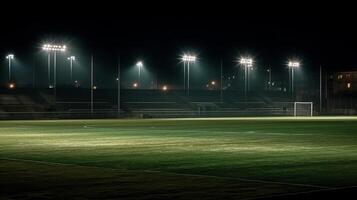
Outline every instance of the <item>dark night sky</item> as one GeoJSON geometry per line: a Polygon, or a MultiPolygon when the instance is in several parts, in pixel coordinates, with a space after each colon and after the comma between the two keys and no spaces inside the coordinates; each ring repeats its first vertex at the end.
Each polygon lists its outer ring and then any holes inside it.
{"type": "Polygon", "coordinates": [[[79,4],[63,2],[59,5],[49,5],[45,7],[38,5],[23,4],[21,8],[15,8],[10,12],[5,12],[6,6],[2,7],[2,29],[0,33],[0,52],[2,56],[10,51],[25,57],[27,53],[36,50],[45,41],[52,41],[65,42],[71,46],[101,55],[115,56],[120,52],[125,62],[131,62],[137,57],[145,58],[151,60],[153,68],[157,70],[165,70],[184,50],[193,50],[198,53],[200,57],[217,63],[221,59],[231,64],[237,56],[244,54],[252,55],[261,65],[283,65],[287,58],[295,57],[300,59],[311,68],[317,68],[321,65],[334,69],[352,69],[357,66],[355,55],[357,42],[356,17],[347,6],[324,6],[289,2],[289,5],[277,6],[279,4],[238,4],[208,3],[202,2],[198,3],[171,1],[161,6],[159,2],[150,4],[138,1],[125,4],[121,3],[103,6],[97,2],[85,7],[85,2],[79,4]]]}

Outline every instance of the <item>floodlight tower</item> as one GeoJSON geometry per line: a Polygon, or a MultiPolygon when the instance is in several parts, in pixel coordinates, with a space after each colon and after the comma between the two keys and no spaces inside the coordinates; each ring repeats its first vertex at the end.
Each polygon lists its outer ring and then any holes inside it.
{"type": "Polygon", "coordinates": [[[75,56],[71,56],[66,59],[70,61],[70,75],[71,85],[73,81],[73,63],[75,60],[76,59],[75,56]]]}
{"type": "Polygon", "coordinates": [[[197,57],[195,55],[185,54],[184,54],[181,59],[184,63],[184,68],[186,63],[187,63],[187,93],[189,96],[190,80],[190,63],[194,63],[196,61],[197,57]]]}
{"type": "Polygon", "coordinates": [[[244,65],[245,81],[245,86],[244,90],[245,102],[247,99],[247,91],[249,90],[248,86],[249,88],[249,71],[248,71],[252,66],[253,68],[253,59],[249,58],[245,58],[243,57],[241,58],[240,58],[239,62],[243,67],[244,65]]]}
{"type": "Polygon", "coordinates": [[[56,101],[56,71],[57,71],[56,68],[56,64],[57,64],[56,60],[57,52],[65,52],[67,48],[65,45],[58,45],[48,44],[44,44],[42,48],[45,51],[50,52],[48,53],[53,52],[54,54],[54,83],[53,87],[54,89],[55,103],[56,101]]]}
{"type": "Polygon", "coordinates": [[[289,61],[288,64],[288,66],[291,71],[291,89],[290,87],[292,95],[294,94],[294,69],[298,68],[300,67],[300,63],[296,61],[289,61]]]}
{"type": "Polygon", "coordinates": [[[268,75],[267,85],[268,87],[267,88],[269,92],[271,90],[272,82],[272,71],[271,67],[268,67],[267,71],[268,75]]]}
{"type": "Polygon", "coordinates": [[[48,86],[50,89],[51,85],[51,67],[50,69],[51,63],[51,54],[49,51],[47,57],[48,57],[47,60],[47,66],[48,64],[47,68],[49,69],[47,69],[48,75],[48,86]]]}
{"type": "Polygon", "coordinates": [[[138,61],[136,64],[136,65],[138,68],[138,81],[140,88],[141,86],[141,70],[143,67],[143,62],[142,61],[138,61]]]}
{"type": "Polygon", "coordinates": [[[10,54],[6,56],[6,58],[8,61],[8,69],[9,83],[11,80],[11,66],[12,62],[10,62],[14,59],[14,55],[12,54],[10,54]]]}

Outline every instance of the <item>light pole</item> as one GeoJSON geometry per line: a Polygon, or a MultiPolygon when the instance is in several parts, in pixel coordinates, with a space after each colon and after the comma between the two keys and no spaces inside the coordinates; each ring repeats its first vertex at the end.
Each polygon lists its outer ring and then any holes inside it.
{"type": "Polygon", "coordinates": [[[71,56],[67,58],[70,62],[70,75],[71,85],[73,81],[73,60],[74,62],[76,58],[74,57],[76,56],[71,56]]]}
{"type": "Polygon", "coordinates": [[[11,80],[11,66],[12,62],[10,62],[14,59],[14,55],[12,54],[10,54],[6,56],[6,58],[8,61],[8,69],[9,73],[8,71],[9,79],[9,83],[11,80]]]}
{"type": "Polygon", "coordinates": [[[57,57],[56,53],[59,52],[65,52],[67,48],[65,45],[58,45],[48,44],[44,44],[42,48],[45,51],[49,52],[53,52],[54,54],[54,83],[53,88],[54,88],[55,104],[56,102],[56,77],[57,79],[56,72],[57,74],[56,66],[57,62],[56,61],[56,55],[57,57]]]}
{"type": "Polygon", "coordinates": [[[142,61],[138,61],[136,64],[136,65],[138,68],[138,81],[140,88],[141,86],[141,69],[143,66],[143,62],[142,61]]]}
{"type": "Polygon", "coordinates": [[[96,86],[94,86],[94,62],[93,53],[91,56],[91,60],[90,77],[90,90],[91,94],[90,92],[91,99],[90,104],[91,114],[93,117],[94,101],[94,93],[93,93],[96,88],[96,86]]]}
{"type": "Polygon", "coordinates": [[[292,95],[294,95],[294,69],[298,68],[300,67],[300,63],[296,61],[289,61],[288,64],[289,69],[290,67],[291,73],[291,89],[290,87],[292,95]]]}
{"type": "Polygon", "coordinates": [[[243,66],[244,66],[245,82],[245,86],[244,91],[245,101],[247,101],[247,93],[249,85],[249,71],[248,71],[253,65],[253,60],[250,58],[246,58],[242,57],[239,61],[239,63],[243,66]]]}
{"type": "Polygon", "coordinates": [[[268,74],[268,88],[267,88],[269,92],[271,90],[272,82],[272,70],[270,66],[267,70],[268,74]]]}
{"type": "Polygon", "coordinates": [[[183,64],[184,64],[183,68],[184,66],[183,71],[183,89],[185,93],[186,87],[186,63],[184,60],[183,64]]]}
{"type": "Polygon", "coordinates": [[[121,96],[120,97],[121,93],[120,95],[121,89],[120,85],[121,81],[120,73],[121,67],[120,69],[121,65],[121,58],[119,54],[118,62],[117,77],[117,91],[118,89],[117,94],[117,111],[120,116],[120,102],[121,104],[120,100],[121,96]]]}
{"type": "Polygon", "coordinates": [[[184,63],[184,68],[186,63],[187,63],[187,93],[189,96],[190,80],[190,63],[194,63],[196,60],[196,56],[187,54],[184,54],[182,58],[181,59],[184,63]]]}
{"type": "Polygon", "coordinates": [[[49,51],[47,60],[48,64],[48,70],[47,68],[48,76],[48,86],[50,89],[51,85],[51,74],[50,76],[51,71],[50,67],[51,63],[51,55],[49,51]]]}
{"type": "Polygon", "coordinates": [[[220,99],[222,103],[223,101],[223,62],[221,59],[221,64],[220,68],[221,66],[220,71],[220,99]]]}

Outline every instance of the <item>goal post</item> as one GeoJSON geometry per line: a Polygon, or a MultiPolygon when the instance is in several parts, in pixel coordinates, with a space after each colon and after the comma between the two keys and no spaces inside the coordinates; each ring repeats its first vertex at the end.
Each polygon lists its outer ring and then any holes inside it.
{"type": "Polygon", "coordinates": [[[313,114],[313,102],[294,102],[294,114],[295,118],[297,116],[311,116],[312,118],[313,114]]]}

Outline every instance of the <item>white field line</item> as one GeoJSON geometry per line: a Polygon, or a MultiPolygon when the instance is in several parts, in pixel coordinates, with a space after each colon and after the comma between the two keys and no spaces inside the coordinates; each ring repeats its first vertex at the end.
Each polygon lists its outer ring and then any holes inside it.
{"type": "Polygon", "coordinates": [[[89,166],[76,164],[72,164],[55,162],[40,161],[24,159],[8,158],[2,157],[4,158],[0,158],[0,160],[16,161],[21,162],[26,162],[42,164],[50,165],[69,166],[98,169],[104,169],[116,171],[121,172],[137,172],[152,173],[156,173],[181,176],[193,177],[212,178],[219,179],[234,180],[246,182],[252,182],[266,184],[284,185],[288,186],[301,187],[311,188],[328,189],[337,189],[337,188],[325,186],[312,185],[308,184],[292,183],[287,182],[269,181],[264,180],[252,179],[233,177],[216,176],[212,175],[203,175],[197,174],[181,173],[169,172],[154,170],[138,170],[120,169],[105,167],[89,166]]]}

